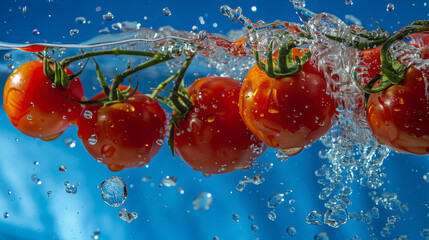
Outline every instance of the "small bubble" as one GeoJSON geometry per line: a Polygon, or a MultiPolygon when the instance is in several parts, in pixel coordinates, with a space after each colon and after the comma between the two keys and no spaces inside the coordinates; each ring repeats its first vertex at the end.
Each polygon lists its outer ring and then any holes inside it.
{"type": "Polygon", "coordinates": [[[426,239],[429,239],[429,229],[421,229],[420,231],[420,235],[426,239]]]}
{"type": "Polygon", "coordinates": [[[256,12],[257,11],[257,7],[256,6],[252,6],[251,9],[252,12],[256,12]]]}
{"type": "Polygon", "coordinates": [[[96,240],[99,239],[101,234],[99,229],[98,228],[95,232],[91,233],[91,238],[96,240]]]}
{"type": "Polygon", "coordinates": [[[92,119],[93,115],[93,113],[91,111],[87,110],[85,110],[83,116],[87,119],[92,119]]]}
{"type": "Polygon", "coordinates": [[[96,12],[100,12],[101,10],[101,6],[97,6],[95,10],[96,12]]]}
{"type": "Polygon", "coordinates": [[[287,232],[288,236],[293,237],[296,235],[296,228],[294,226],[289,226],[286,230],[286,234],[287,232]]]}
{"type": "Polygon", "coordinates": [[[107,13],[103,15],[103,19],[106,21],[110,21],[114,19],[114,15],[110,12],[107,13]]]}
{"type": "Polygon", "coordinates": [[[212,194],[207,192],[203,192],[194,198],[194,199],[192,203],[193,205],[193,209],[196,210],[209,210],[213,200],[212,194]]]}
{"type": "Polygon", "coordinates": [[[183,195],[185,192],[183,188],[182,187],[178,187],[177,190],[179,194],[183,195]]]}
{"type": "Polygon", "coordinates": [[[40,34],[39,30],[38,29],[34,29],[32,32],[33,35],[36,36],[40,34]]]}
{"type": "Polygon", "coordinates": [[[177,185],[177,178],[173,176],[167,176],[162,179],[162,184],[163,182],[164,186],[168,187],[172,187],[177,185]]]}
{"type": "Polygon", "coordinates": [[[268,219],[272,221],[275,221],[276,217],[276,216],[275,212],[271,211],[268,213],[268,219]]]}
{"type": "Polygon", "coordinates": [[[394,4],[390,3],[389,3],[386,8],[386,11],[390,12],[394,10],[394,4]]]}
{"type": "Polygon", "coordinates": [[[85,17],[76,17],[75,20],[75,22],[81,24],[85,24],[87,22],[85,17]]]}
{"type": "Polygon", "coordinates": [[[240,221],[240,217],[239,214],[233,214],[232,216],[232,220],[235,222],[239,222],[240,221]]]}
{"type": "Polygon", "coordinates": [[[61,172],[65,172],[67,169],[65,165],[60,165],[59,168],[60,173],[61,172]]]}
{"type": "Polygon", "coordinates": [[[52,193],[52,191],[47,191],[47,195],[49,198],[52,193]]]}
{"type": "Polygon", "coordinates": [[[259,228],[259,226],[255,224],[251,225],[251,231],[254,232],[258,232],[259,228]]]}
{"type": "Polygon", "coordinates": [[[253,215],[249,215],[248,218],[249,221],[253,221],[254,220],[254,216],[253,215]]]}
{"type": "Polygon", "coordinates": [[[207,37],[207,32],[203,30],[199,32],[198,35],[198,39],[201,40],[205,40],[207,37]]]}
{"type": "Polygon", "coordinates": [[[142,181],[144,182],[148,182],[152,181],[152,177],[142,177],[142,181]]]}
{"type": "Polygon", "coordinates": [[[327,234],[328,233],[322,232],[321,233],[317,233],[314,237],[314,240],[329,240],[329,238],[327,234]]]}
{"type": "Polygon", "coordinates": [[[4,212],[3,216],[5,220],[6,219],[9,217],[9,213],[8,212],[4,212]]]}
{"type": "Polygon", "coordinates": [[[198,27],[196,26],[192,26],[192,31],[197,31],[198,29],[198,27]]]}
{"type": "Polygon", "coordinates": [[[37,184],[39,185],[43,183],[42,182],[38,177],[36,174],[33,174],[31,177],[32,181],[37,184]]]}
{"type": "Polygon", "coordinates": [[[38,166],[39,164],[39,162],[38,161],[34,161],[33,164],[33,165],[38,166]]]}
{"type": "Polygon", "coordinates": [[[270,197],[269,198],[267,204],[268,207],[270,208],[274,208],[276,207],[283,202],[284,202],[284,194],[276,194],[278,195],[274,195],[270,197]]]}
{"type": "Polygon", "coordinates": [[[428,183],[429,183],[429,172],[427,172],[427,173],[423,175],[423,179],[428,183]]]}
{"type": "Polygon", "coordinates": [[[348,6],[352,6],[354,4],[353,1],[354,0],[345,0],[345,5],[348,6]]]}
{"type": "Polygon", "coordinates": [[[66,185],[65,192],[67,193],[76,194],[77,192],[77,186],[73,184],[72,186],[68,181],[65,181],[65,187],[66,185]]]}
{"type": "Polygon", "coordinates": [[[74,139],[70,138],[66,138],[65,140],[64,138],[64,145],[68,147],[73,148],[76,146],[76,141],[74,139]]]}
{"type": "Polygon", "coordinates": [[[323,221],[322,214],[320,212],[316,211],[313,211],[309,213],[306,218],[306,222],[307,224],[318,225],[322,225],[323,221]]]}
{"type": "Polygon", "coordinates": [[[295,207],[290,207],[289,211],[292,213],[295,212],[295,207]]]}
{"type": "Polygon", "coordinates": [[[406,235],[401,235],[399,236],[394,239],[395,240],[410,240],[410,238],[406,235]]]}
{"type": "Polygon", "coordinates": [[[132,222],[132,221],[138,217],[138,214],[135,212],[129,213],[126,208],[123,208],[119,211],[118,215],[120,219],[127,222],[128,223],[132,222]]]}
{"type": "Polygon", "coordinates": [[[4,59],[7,60],[11,60],[12,58],[12,54],[11,53],[8,53],[4,54],[4,59]]]}
{"type": "Polygon", "coordinates": [[[100,184],[100,188],[103,201],[110,206],[115,207],[117,207],[123,204],[127,196],[127,188],[125,182],[119,177],[112,177],[105,180],[100,184]]]}
{"type": "Polygon", "coordinates": [[[10,190],[8,190],[8,195],[11,195],[12,193],[12,191],[10,190]]]}
{"type": "Polygon", "coordinates": [[[216,236],[211,239],[213,240],[220,240],[220,238],[216,236]]]}
{"type": "Polygon", "coordinates": [[[88,143],[91,145],[95,145],[97,143],[98,139],[97,135],[93,134],[92,134],[90,138],[88,139],[88,143]]]}
{"type": "Polygon", "coordinates": [[[72,36],[80,32],[79,31],[78,29],[71,29],[70,32],[70,36],[72,36]]]}
{"type": "Polygon", "coordinates": [[[171,12],[166,6],[164,9],[163,7],[163,11],[162,9],[164,15],[167,16],[171,16],[171,12]]]}

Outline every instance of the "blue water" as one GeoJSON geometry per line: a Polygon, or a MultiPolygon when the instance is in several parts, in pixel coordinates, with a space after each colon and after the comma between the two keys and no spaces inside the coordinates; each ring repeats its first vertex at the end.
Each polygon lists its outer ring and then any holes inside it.
{"type": "MultiPolygon", "coordinates": [[[[378,239],[393,239],[401,235],[408,235],[410,239],[424,239],[420,234],[421,229],[429,228],[429,183],[422,178],[429,170],[429,157],[394,153],[384,162],[385,184],[377,191],[396,192],[400,200],[408,205],[410,212],[390,211],[379,205],[380,218],[372,221],[373,230],[368,230],[368,224],[352,220],[336,229],[326,226],[309,225],[305,221],[307,214],[315,210],[323,213],[327,210],[317,196],[322,188],[313,172],[328,161],[319,157],[319,150],[325,148],[319,141],[283,163],[276,158],[274,149],[268,149],[258,161],[259,166],[246,171],[239,171],[207,178],[193,170],[178,158],[172,158],[167,146],[146,166],[114,173],[93,159],[86,151],[77,135],[77,127],[70,128],[59,138],[51,142],[33,139],[22,134],[11,125],[2,108],[0,114],[0,217],[6,212],[10,215],[6,218],[0,218],[0,239],[14,240],[23,239],[90,239],[92,233],[99,231],[102,240],[119,239],[141,239],[210,240],[217,236],[220,240],[279,239],[312,239],[318,232],[326,232],[330,239],[352,239],[356,235],[361,239],[374,239],[369,235],[373,232],[378,239]],[[128,196],[124,204],[116,209],[103,202],[98,185],[111,176],[120,176],[128,185],[128,196]],[[194,211],[192,201],[200,192],[210,192],[213,197],[213,203],[208,211],[194,211]],[[272,222],[267,216],[272,209],[267,207],[268,197],[292,190],[274,210],[277,218],[272,222]],[[242,192],[236,190],[237,182],[246,177],[252,177],[260,172],[266,181],[260,185],[249,184],[242,192]],[[380,233],[388,218],[399,214],[401,218],[390,236],[383,238],[380,233]],[[130,212],[138,212],[138,218],[130,223],[122,221],[117,214],[124,206],[130,212]],[[165,176],[175,176],[178,181],[177,186],[171,187],[159,186],[165,176]],[[64,181],[77,185],[77,194],[70,194],[65,191],[64,181]],[[287,236],[286,229],[292,225],[298,230],[294,238],[287,236]],[[64,144],[64,140],[69,138],[76,140],[76,147],[70,148],[64,144]],[[34,173],[43,183],[37,184],[31,180],[34,173]],[[67,165],[67,170],[61,173],[58,169],[61,164],[67,165]],[[232,214],[240,215],[240,222],[233,221],[232,214]],[[254,223],[260,228],[256,233],[250,229],[254,223]],[[275,164],[269,172],[265,170],[271,163],[275,164]],[[143,182],[142,177],[151,177],[151,181],[143,182]],[[250,215],[254,217],[253,221],[248,220],[250,215]],[[179,194],[180,187],[185,191],[179,194]]],[[[98,30],[109,27],[111,33],[120,33],[110,28],[111,23],[127,21],[138,21],[143,27],[156,29],[169,25],[179,30],[190,31],[194,25],[200,30],[224,34],[231,30],[242,29],[241,23],[233,23],[219,12],[220,5],[227,4],[233,7],[241,6],[245,15],[254,22],[261,19],[267,22],[282,20],[296,22],[300,21],[289,1],[264,1],[260,0],[244,1],[166,1],[96,0],[92,1],[46,0],[41,1],[3,0],[0,4],[0,42],[17,44],[32,43],[59,43],[76,44],[85,42],[99,35],[98,30]],[[84,16],[91,24],[78,24],[74,18],[84,16]],[[109,11],[115,16],[111,21],[103,20],[102,15],[109,11]],[[171,16],[165,16],[162,11],[166,6],[172,11],[171,16]],[[70,36],[70,29],[79,29],[79,33],[70,36]],[[36,36],[31,32],[36,28],[41,33],[36,36]]],[[[375,1],[355,0],[353,6],[345,6],[344,1],[325,0],[313,1],[308,0],[305,7],[314,12],[327,11],[345,20],[345,14],[353,15],[362,21],[362,25],[370,29],[376,28],[371,18],[380,23],[382,27],[391,32],[415,20],[428,18],[429,6],[418,0],[375,1]],[[393,3],[396,8],[390,12],[386,11],[387,3],[393,3]]],[[[34,59],[34,55],[13,50],[0,50],[0,91],[2,92],[7,76],[20,64],[34,59]],[[4,60],[2,56],[12,52],[13,60],[4,60]]],[[[352,205],[348,207],[349,212],[367,211],[376,205],[369,195],[370,190],[353,183],[352,205]]],[[[91,89],[96,83],[96,77],[90,67],[81,77],[88,96],[97,92],[101,89],[91,89]]],[[[145,82],[141,89],[151,86],[167,77],[169,72],[161,71],[142,75],[145,82]]],[[[194,73],[204,76],[208,73],[216,73],[215,69],[208,69],[194,64],[187,73],[189,81],[195,79],[194,73]]],[[[115,73],[112,56],[99,61],[107,72],[115,73]]]]}

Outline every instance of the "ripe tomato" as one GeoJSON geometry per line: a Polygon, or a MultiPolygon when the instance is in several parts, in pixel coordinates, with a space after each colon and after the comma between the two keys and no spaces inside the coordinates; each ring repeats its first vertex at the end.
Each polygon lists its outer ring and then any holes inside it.
{"type": "Polygon", "coordinates": [[[319,72],[309,61],[304,64],[301,72],[296,75],[279,78],[270,78],[261,70],[256,66],[250,69],[245,77],[240,94],[239,105],[240,113],[246,125],[254,134],[265,142],[268,146],[281,149],[287,152],[291,155],[295,154],[306,145],[314,142],[328,131],[333,123],[333,117],[336,112],[336,103],[331,95],[326,91],[327,85],[323,73],[319,72]]]}
{"type": "MultiPolygon", "coordinates": [[[[129,168],[138,168],[149,162],[158,152],[162,146],[165,135],[166,119],[165,112],[156,101],[137,91],[135,94],[123,102],[106,106],[100,105],[89,105],[85,107],[83,115],[78,120],[78,135],[81,139],[86,149],[93,157],[107,166],[112,171],[118,171],[129,168]]],[[[91,100],[101,99],[105,97],[104,91],[91,98],[91,100]]],[[[120,86],[120,90],[126,89],[126,86],[120,86]]]]}
{"type": "MultiPolygon", "coordinates": [[[[20,131],[29,136],[46,140],[52,140],[60,136],[81,114],[83,109],[81,105],[69,99],[80,101],[84,100],[84,92],[83,87],[79,79],[75,79],[70,82],[70,86],[66,89],[55,85],[52,80],[44,75],[42,61],[33,61],[24,64],[15,70],[9,77],[4,88],[3,99],[3,106],[10,121],[20,131]]],[[[66,69],[67,74],[73,74],[70,70],[66,69]]]]}
{"type": "Polygon", "coordinates": [[[403,81],[399,84],[391,86],[383,92],[375,94],[371,94],[369,98],[366,113],[368,122],[374,134],[378,139],[389,147],[396,150],[420,155],[429,153],[429,101],[427,93],[428,70],[419,70],[411,66],[406,72],[403,81]]]}
{"type": "Polygon", "coordinates": [[[36,45],[32,45],[20,48],[16,48],[22,51],[29,52],[34,52],[32,53],[40,52],[44,51],[46,47],[42,45],[40,45],[34,44],[36,45]]]}
{"type": "Polygon", "coordinates": [[[359,77],[360,77],[360,81],[362,85],[366,85],[370,80],[380,73],[380,64],[381,66],[380,54],[382,46],[381,46],[371,49],[363,50],[361,55],[359,55],[360,67],[356,68],[356,71],[359,77]]]}
{"type": "Polygon", "coordinates": [[[241,82],[230,78],[212,76],[196,80],[188,89],[189,94],[193,103],[193,107],[185,119],[179,120],[177,133],[174,137],[174,145],[177,155],[181,158],[195,170],[208,174],[217,174],[230,172],[240,169],[246,169],[250,167],[252,161],[260,156],[265,151],[266,146],[247,129],[242,120],[238,112],[238,99],[241,86],[241,82]]]}

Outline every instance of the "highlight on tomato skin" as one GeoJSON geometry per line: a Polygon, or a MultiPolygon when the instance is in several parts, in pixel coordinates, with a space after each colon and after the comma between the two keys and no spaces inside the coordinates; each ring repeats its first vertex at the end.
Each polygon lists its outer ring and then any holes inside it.
{"type": "Polygon", "coordinates": [[[254,134],[265,142],[268,146],[284,150],[291,149],[299,149],[316,141],[330,129],[333,124],[337,105],[332,95],[328,93],[326,80],[323,74],[316,69],[310,61],[303,65],[303,69],[299,74],[280,78],[270,78],[256,65],[246,74],[240,94],[239,105],[240,113],[246,125],[254,134]]]}
{"type": "MultiPolygon", "coordinates": [[[[81,81],[77,78],[69,82],[70,86],[66,89],[60,86],[56,86],[51,79],[44,75],[42,61],[33,61],[24,64],[14,70],[7,80],[4,88],[3,99],[3,106],[10,121],[21,132],[28,136],[45,140],[53,140],[60,136],[81,115],[83,108],[80,104],[71,100],[81,101],[84,100],[84,90],[81,81]]],[[[70,70],[66,69],[67,74],[73,74],[70,70]]]]}
{"type": "Polygon", "coordinates": [[[367,106],[366,114],[369,125],[374,134],[381,142],[389,147],[398,151],[420,155],[429,154],[429,103],[428,96],[426,91],[427,87],[427,77],[429,73],[427,70],[419,70],[414,67],[410,67],[406,72],[403,81],[399,84],[394,85],[390,87],[383,92],[370,95],[367,106]]]}
{"type": "MultiPolygon", "coordinates": [[[[82,141],[86,149],[91,156],[98,161],[104,164],[112,171],[119,171],[124,169],[141,167],[147,163],[158,153],[162,146],[164,141],[166,130],[166,116],[164,111],[161,107],[158,102],[137,91],[135,94],[123,102],[106,106],[100,105],[89,105],[85,107],[83,115],[77,120],[78,130],[78,136],[82,141]]],[[[97,100],[105,97],[104,91],[91,98],[91,100],[97,100]]],[[[119,89],[124,90],[126,86],[120,86],[119,89]]]]}
{"type": "Polygon", "coordinates": [[[174,148],[177,155],[195,170],[208,174],[221,174],[231,172],[239,169],[243,170],[248,169],[251,165],[252,161],[262,155],[266,148],[266,146],[263,142],[250,132],[243,122],[238,111],[238,99],[241,86],[241,82],[230,78],[212,76],[196,80],[188,89],[193,106],[185,119],[179,120],[174,139],[174,148]]]}

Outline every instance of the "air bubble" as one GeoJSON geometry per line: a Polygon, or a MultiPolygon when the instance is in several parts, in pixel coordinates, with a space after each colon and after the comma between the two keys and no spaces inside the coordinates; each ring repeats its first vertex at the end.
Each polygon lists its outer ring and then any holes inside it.
{"type": "Polygon", "coordinates": [[[177,178],[173,176],[167,176],[162,179],[162,184],[163,182],[164,186],[168,187],[172,187],[177,185],[177,178]]]}
{"type": "Polygon", "coordinates": [[[88,139],[88,143],[91,145],[95,145],[97,143],[98,139],[97,135],[93,134],[92,134],[90,138],[88,139]]]}
{"type": "Polygon", "coordinates": [[[66,183],[64,183],[66,187],[65,190],[66,193],[76,194],[77,192],[77,186],[73,184],[71,184],[67,181],[64,182],[66,183]]]}
{"type": "Polygon", "coordinates": [[[239,214],[233,214],[232,216],[232,220],[235,222],[239,222],[240,221],[240,217],[239,214]]]}
{"type": "Polygon", "coordinates": [[[103,15],[103,19],[106,21],[110,21],[114,19],[114,15],[110,12],[107,13],[103,15]]]}
{"type": "Polygon", "coordinates": [[[12,54],[11,53],[8,53],[4,54],[4,59],[7,60],[11,60],[12,58],[12,54]]]}
{"type": "Polygon", "coordinates": [[[329,240],[329,237],[327,233],[323,232],[319,233],[314,236],[314,240],[329,240]]]}
{"type": "Polygon", "coordinates": [[[85,17],[76,17],[75,20],[75,22],[81,24],[85,24],[87,22],[85,17]]]}
{"type": "Polygon", "coordinates": [[[306,222],[307,224],[318,225],[322,225],[323,221],[323,218],[321,213],[317,211],[313,211],[309,213],[306,218],[306,222]]]}
{"type": "Polygon", "coordinates": [[[32,181],[37,184],[39,185],[43,183],[42,182],[38,177],[36,174],[33,174],[31,177],[32,181]]]}
{"type": "Polygon", "coordinates": [[[259,228],[259,226],[255,224],[251,225],[251,231],[254,232],[258,232],[259,228]]]}
{"type": "Polygon", "coordinates": [[[126,208],[122,208],[119,212],[118,215],[120,219],[128,223],[130,223],[134,220],[138,218],[138,214],[135,212],[129,213],[126,208]]]}
{"type": "Polygon", "coordinates": [[[345,5],[348,6],[352,6],[354,4],[353,1],[354,0],[345,0],[345,5]]]}
{"type": "Polygon", "coordinates": [[[65,140],[64,138],[64,145],[68,147],[73,148],[76,146],[76,141],[74,139],[70,138],[66,138],[65,140]]]}
{"type": "Polygon", "coordinates": [[[71,29],[70,32],[70,36],[72,36],[80,32],[79,31],[78,29],[71,29]]]}
{"type": "Polygon", "coordinates": [[[115,207],[117,207],[123,204],[127,196],[127,188],[125,182],[119,177],[112,177],[103,181],[100,185],[100,189],[103,201],[110,206],[115,207]]]}
{"type": "Polygon", "coordinates": [[[162,9],[164,15],[167,16],[171,16],[171,12],[166,6],[164,9],[163,7],[163,11],[162,9]]]}
{"type": "Polygon", "coordinates": [[[87,110],[85,110],[83,116],[87,119],[92,119],[93,115],[93,113],[91,111],[87,110]]]}
{"type": "Polygon", "coordinates": [[[59,168],[60,173],[61,172],[65,172],[67,169],[65,165],[60,165],[59,168]]]}
{"type": "Polygon", "coordinates": [[[36,36],[40,34],[39,30],[38,29],[34,29],[32,32],[33,35],[36,36]]]}
{"type": "Polygon", "coordinates": [[[272,221],[275,221],[276,217],[276,215],[274,211],[270,211],[268,214],[268,219],[272,221]]]}
{"type": "Polygon", "coordinates": [[[5,220],[6,219],[9,217],[9,213],[8,212],[4,212],[3,216],[5,220]]]}
{"type": "Polygon", "coordinates": [[[286,234],[287,232],[288,236],[293,237],[296,235],[296,228],[294,226],[289,226],[286,230],[286,234]]]}
{"type": "Polygon", "coordinates": [[[429,183],[429,172],[427,172],[427,173],[423,175],[423,179],[428,183],[429,183]]]}
{"type": "Polygon", "coordinates": [[[267,206],[270,208],[274,208],[276,207],[283,202],[284,202],[284,194],[277,194],[272,196],[268,198],[267,206]]]}
{"type": "Polygon", "coordinates": [[[386,8],[386,11],[390,12],[394,10],[394,4],[390,3],[389,3],[386,8]]]}
{"type": "Polygon", "coordinates": [[[203,192],[194,198],[194,199],[192,203],[193,205],[193,209],[196,210],[200,210],[202,211],[209,210],[213,201],[213,198],[211,193],[205,192],[203,192]]]}
{"type": "Polygon", "coordinates": [[[96,240],[100,238],[101,234],[100,230],[98,229],[92,233],[91,234],[91,239],[92,239],[96,240]]]}

